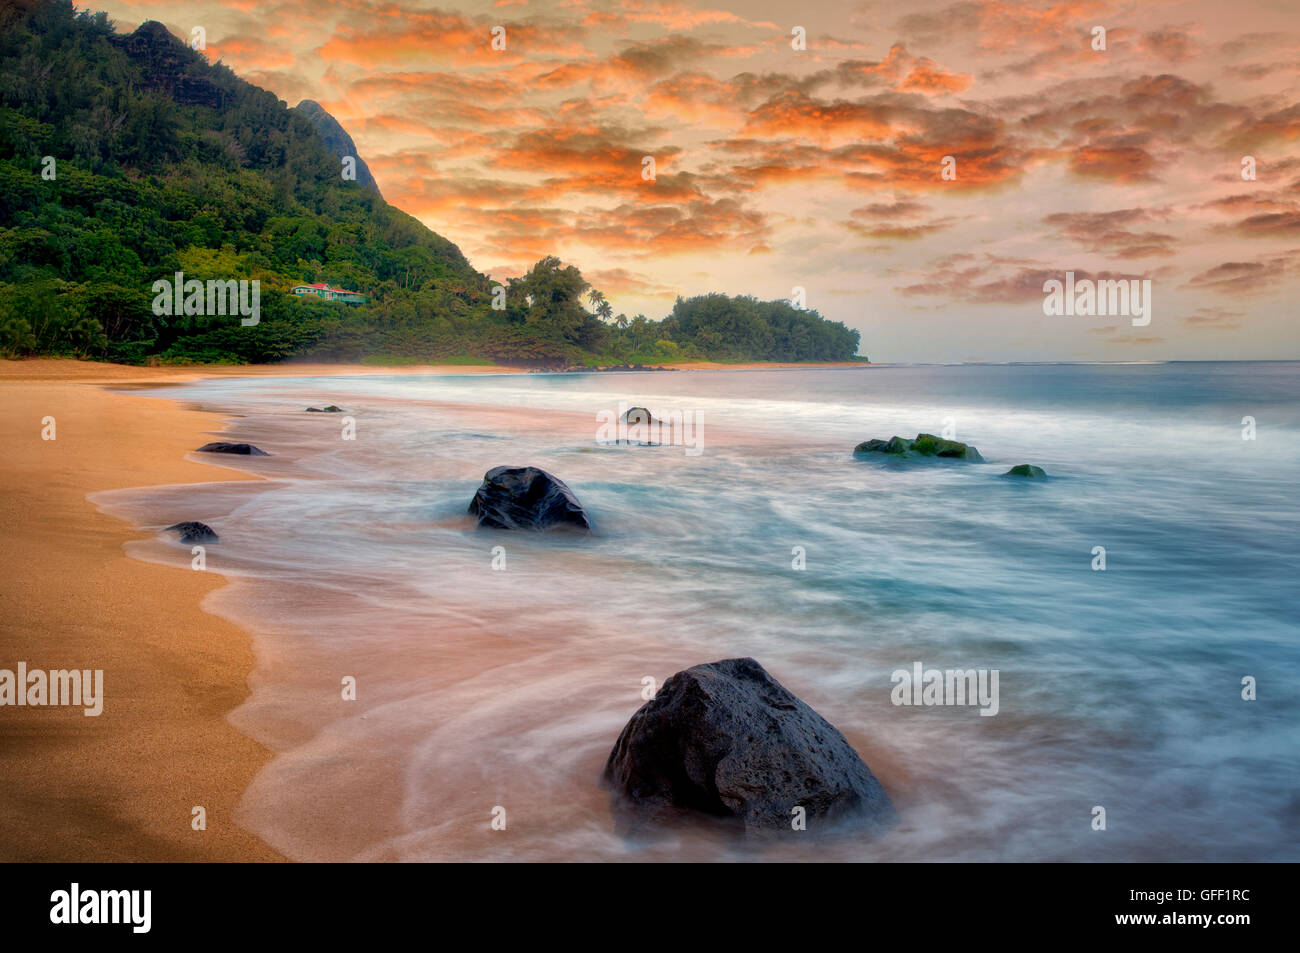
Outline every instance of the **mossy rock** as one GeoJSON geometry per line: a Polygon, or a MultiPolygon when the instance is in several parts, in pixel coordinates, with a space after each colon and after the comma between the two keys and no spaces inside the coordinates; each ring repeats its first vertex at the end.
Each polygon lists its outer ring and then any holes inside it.
{"type": "Polygon", "coordinates": [[[911,450],[924,455],[967,460],[974,462],[984,462],[976,447],[957,441],[944,439],[931,434],[919,433],[911,445],[911,450]]]}
{"type": "Polygon", "coordinates": [[[905,454],[911,446],[911,441],[895,436],[887,441],[878,439],[874,439],[861,443],[855,447],[854,454],[873,452],[896,454],[905,454]]]}
{"type": "Polygon", "coordinates": [[[856,445],[854,454],[876,452],[904,455],[911,453],[977,462],[985,462],[975,447],[956,441],[944,439],[931,434],[920,433],[913,441],[896,436],[887,441],[875,439],[856,445]]]}
{"type": "Polygon", "coordinates": [[[1028,478],[1045,478],[1047,475],[1043,469],[1037,466],[1028,464],[1022,464],[1013,467],[1002,476],[1028,478]]]}

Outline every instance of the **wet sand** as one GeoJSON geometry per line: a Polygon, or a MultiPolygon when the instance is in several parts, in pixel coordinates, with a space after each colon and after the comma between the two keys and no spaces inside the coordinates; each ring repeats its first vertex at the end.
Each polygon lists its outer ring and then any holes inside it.
{"type": "Polygon", "coordinates": [[[0,707],[0,860],[72,861],[277,860],[282,856],[238,823],[240,800],[272,752],[233,728],[229,715],[246,701],[256,657],[247,631],[200,608],[206,598],[227,584],[219,574],[129,559],[123,544],[151,536],[100,512],[86,497],[102,491],[134,487],[258,479],[244,471],[187,460],[185,454],[224,431],[224,417],[163,400],[130,395],[130,387],[226,376],[328,376],[406,373],[511,373],[505,368],[461,366],[386,367],[296,364],[248,367],[132,367],[53,359],[0,362],[3,444],[8,451],[0,468],[0,512],[5,532],[0,554],[0,668],[104,670],[104,713],[87,718],[80,707],[0,707]],[[206,830],[192,829],[193,808],[206,810],[206,830]],[[46,417],[54,418],[55,440],[41,439],[46,417]]]}
{"type": "Polygon", "coordinates": [[[86,496],[101,491],[141,486],[256,479],[235,469],[186,461],[185,455],[223,430],[223,417],[161,400],[108,391],[209,377],[509,372],[491,367],[400,368],[301,364],[242,367],[135,367],[56,359],[0,361],[0,437],[7,452],[0,466],[0,513],[4,542],[0,550],[0,669],[103,669],[104,713],[88,718],[79,707],[0,707],[0,859],[38,861],[221,861],[282,859],[279,854],[235,822],[236,806],[270,752],[229,725],[228,714],[246,700],[254,656],[248,632],[199,608],[206,596],[227,584],[219,574],[149,564],[127,557],[123,544],[148,537],[122,521],[101,514],[86,496]],[[206,831],[192,829],[194,807],[206,811],[206,831]],[[54,418],[54,440],[41,439],[46,417],[54,418]]]}

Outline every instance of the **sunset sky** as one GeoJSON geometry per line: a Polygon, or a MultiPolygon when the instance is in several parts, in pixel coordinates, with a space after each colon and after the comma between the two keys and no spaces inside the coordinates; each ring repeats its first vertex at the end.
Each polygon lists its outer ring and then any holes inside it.
{"type": "Polygon", "coordinates": [[[351,133],[387,199],[458,244],[476,267],[499,278],[517,275],[548,253],[577,264],[619,311],[661,319],[677,296],[717,291],[776,299],[806,288],[807,305],[862,331],[862,351],[878,361],[1300,358],[1300,7],[1295,0],[1224,2],[805,2],[670,3],[657,0],[500,0],[471,4],[432,0],[222,0],[187,2],[91,0],[78,8],[105,9],[123,32],[154,18],[185,39],[202,25],[211,57],[292,104],[317,99],[351,133]],[[1139,328],[1123,317],[1044,316],[1042,282],[1067,272],[1152,279],[1153,321],[1139,328]],[[1242,180],[1243,156],[1255,157],[1257,180],[1242,180]],[[491,49],[494,26],[505,27],[505,51],[491,49]],[[644,156],[654,156],[657,179],[642,179],[644,156]],[[941,178],[944,156],[956,159],[956,179],[941,178]],[[806,51],[791,48],[796,26],[806,31],[806,51]],[[1098,26],[1106,28],[1106,50],[1092,49],[1098,26]]]}

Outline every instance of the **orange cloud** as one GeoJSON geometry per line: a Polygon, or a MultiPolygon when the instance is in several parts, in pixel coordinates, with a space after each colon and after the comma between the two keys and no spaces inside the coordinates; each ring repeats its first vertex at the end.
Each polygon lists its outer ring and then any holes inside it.
{"type": "Polygon", "coordinates": [[[973,84],[973,77],[967,74],[948,73],[937,67],[928,60],[922,59],[913,68],[911,72],[899,86],[900,90],[938,94],[963,92],[973,84]]]}

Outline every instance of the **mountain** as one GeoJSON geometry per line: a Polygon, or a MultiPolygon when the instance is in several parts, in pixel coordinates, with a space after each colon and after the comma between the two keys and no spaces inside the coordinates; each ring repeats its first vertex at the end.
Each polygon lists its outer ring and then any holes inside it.
{"type": "Polygon", "coordinates": [[[338,157],[351,157],[355,159],[356,167],[356,182],[379,193],[378,187],[366,163],[360,156],[353,140],[335,118],[331,115],[318,103],[312,100],[304,100],[295,107],[295,111],[306,117],[312,124],[330,152],[338,157]]]}
{"type": "Polygon", "coordinates": [[[141,78],[146,88],[162,93],[181,106],[202,106],[214,109],[224,108],[227,102],[225,90],[215,79],[197,66],[206,65],[193,55],[187,46],[177,39],[161,24],[155,21],[146,21],[132,34],[126,37],[110,36],[111,41],[126,53],[138,66],[141,78]]]}
{"type": "Polygon", "coordinates": [[[354,180],[343,177],[340,156],[357,154],[352,139],[317,103],[305,101],[294,108],[191,49],[155,21],[121,35],[103,13],[77,12],[67,0],[0,0],[0,355],[67,354],[126,362],[269,362],[297,355],[319,359],[491,360],[538,366],[640,362],[717,356],[727,360],[846,360],[856,352],[859,333],[782,303],[720,296],[684,303],[664,321],[617,316],[574,267],[548,255],[523,276],[499,286],[473,268],[457,246],[384,200],[363,161],[354,180]],[[159,307],[154,285],[179,273],[202,282],[258,281],[261,318],[252,326],[197,299],[187,315],[159,307]],[[296,285],[322,283],[359,292],[366,302],[355,306],[289,293],[296,285]],[[612,324],[584,308],[585,299],[612,324]]]}

